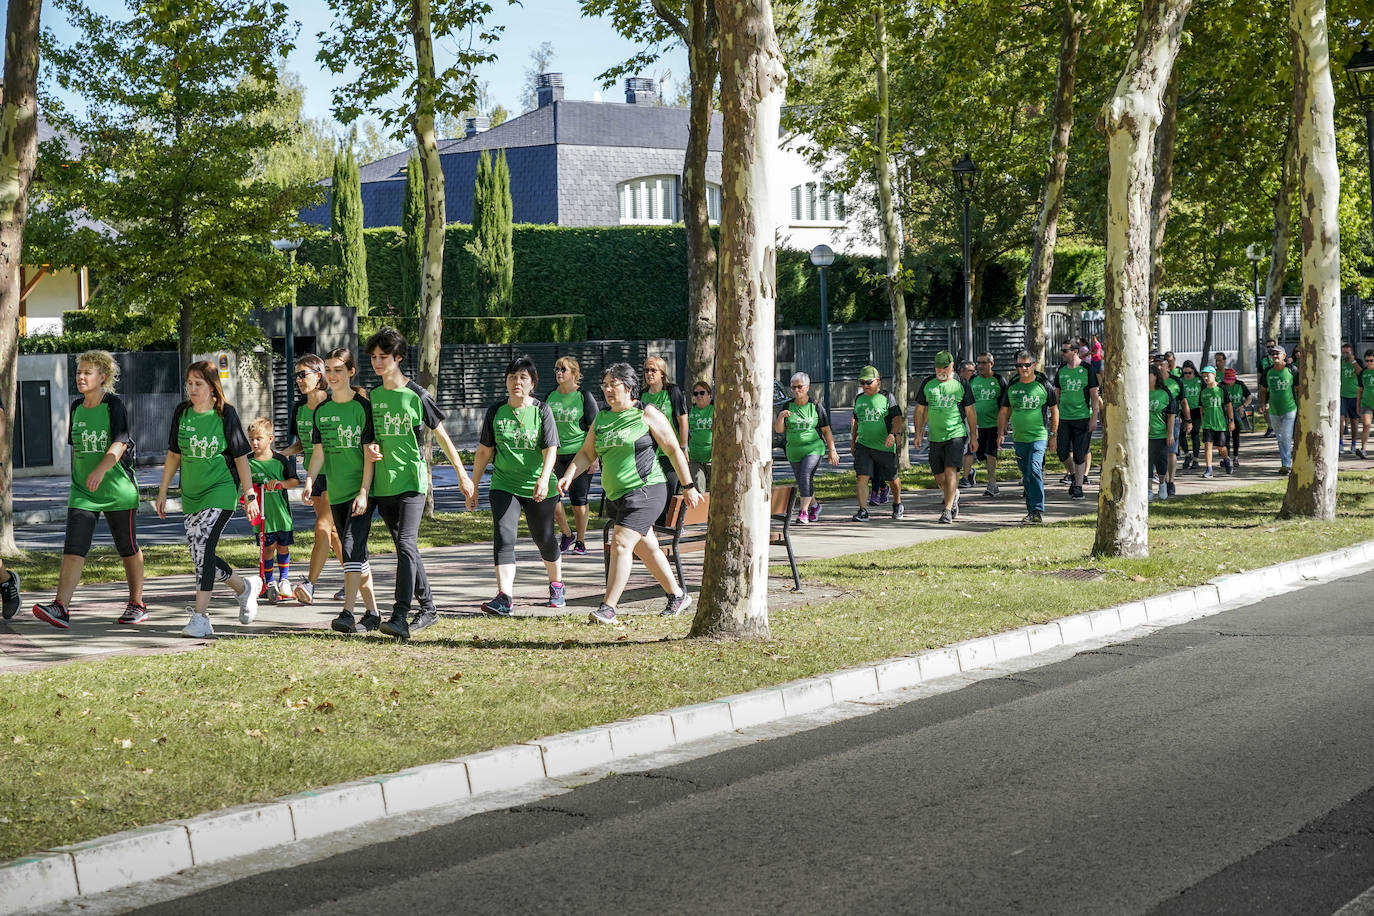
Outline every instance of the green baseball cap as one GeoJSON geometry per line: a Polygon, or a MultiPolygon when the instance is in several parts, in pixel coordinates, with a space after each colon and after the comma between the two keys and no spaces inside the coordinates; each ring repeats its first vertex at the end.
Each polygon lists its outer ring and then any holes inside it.
{"type": "Polygon", "coordinates": [[[953,362],[953,356],[948,350],[942,350],[935,354],[934,363],[935,368],[945,368],[950,366],[953,362]]]}
{"type": "Polygon", "coordinates": [[[864,382],[876,380],[880,378],[880,374],[875,366],[864,366],[859,375],[859,380],[864,382]]]}

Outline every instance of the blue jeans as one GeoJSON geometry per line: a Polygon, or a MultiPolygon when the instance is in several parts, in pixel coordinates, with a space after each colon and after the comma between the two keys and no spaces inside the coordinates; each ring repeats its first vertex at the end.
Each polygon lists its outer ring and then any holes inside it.
{"type": "Polygon", "coordinates": [[[1031,442],[1014,442],[1014,448],[1020,472],[1025,482],[1025,501],[1028,512],[1044,512],[1044,502],[1043,463],[1048,441],[1043,439],[1031,442]]]}
{"type": "Polygon", "coordinates": [[[1296,417],[1296,411],[1283,414],[1268,413],[1268,417],[1271,428],[1275,429],[1281,463],[1282,467],[1291,467],[1292,463],[1293,439],[1294,426],[1296,417]]]}

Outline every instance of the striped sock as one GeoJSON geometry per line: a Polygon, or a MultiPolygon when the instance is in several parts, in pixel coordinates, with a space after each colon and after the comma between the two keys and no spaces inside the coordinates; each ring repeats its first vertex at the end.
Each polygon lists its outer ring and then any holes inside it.
{"type": "Polygon", "coordinates": [[[276,555],[276,560],[277,580],[283,582],[289,580],[290,558],[289,551],[284,553],[278,552],[276,555]]]}

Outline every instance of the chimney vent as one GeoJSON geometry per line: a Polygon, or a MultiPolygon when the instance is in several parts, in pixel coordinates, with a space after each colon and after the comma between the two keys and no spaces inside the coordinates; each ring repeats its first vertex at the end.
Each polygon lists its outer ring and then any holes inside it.
{"type": "Polygon", "coordinates": [[[546,72],[538,75],[536,89],[537,107],[542,107],[564,98],[564,82],[562,73],[546,72]]]}
{"type": "Polygon", "coordinates": [[[658,102],[655,82],[652,78],[636,77],[630,77],[625,80],[625,99],[628,104],[652,105],[658,102]]]}
{"type": "Polygon", "coordinates": [[[482,116],[466,117],[464,135],[465,139],[469,139],[490,128],[490,118],[482,116]]]}

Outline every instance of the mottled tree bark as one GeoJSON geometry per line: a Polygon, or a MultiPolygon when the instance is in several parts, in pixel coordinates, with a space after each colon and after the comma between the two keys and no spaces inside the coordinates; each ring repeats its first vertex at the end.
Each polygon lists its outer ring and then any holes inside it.
{"type": "Polygon", "coordinates": [[[700,381],[714,384],[716,348],[717,278],[718,265],[716,248],[710,232],[706,172],[709,136],[718,66],[714,0],[692,0],[688,5],[685,42],[688,52],[690,96],[688,137],[683,176],[684,223],[688,272],[688,344],[686,385],[700,381]]]}
{"type": "Polygon", "coordinates": [[[1193,0],[1145,0],[1139,19],[1133,48],[1113,95],[1104,108],[1101,123],[1107,138],[1110,167],[1109,172],[1105,287],[1106,298],[1105,349],[1112,355],[1101,381],[1105,435],[1095,555],[1140,557],[1148,555],[1148,426],[1149,286],[1151,255],[1151,205],[1155,133],[1162,118],[1163,96],[1177,55],[1182,27],[1193,0]]]}
{"type": "Polygon", "coordinates": [[[13,555],[18,551],[14,536],[12,495],[14,418],[16,410],[18,320],[22,280],[23,234],[28,212],[28,193],[35,166],[37,147],[37,86],[41,0],[10,0],[7,10],[2,119],[0,123],[0,394],[5,401],[0,416],[0,554],[13,555]]]}
{"type": "MultiPolygon", "coordinates": [[[[1286,279],[1291,242],[1293,202],[1298,169],[1297,106],[1301,104],[1295,93],[1294,109],[1290,112],[1280,183],[1273,202],[1273,216],[1274,226],[1271,244],[1271,258],[1265,286],[1266,301],[1264,317],[1265,339],[1280,339],[1283,290],[1286,279]]],[[[1296,38],[1294,45],[1294,71],[1297,66],[1296,38]]]]}
{"type": "Polygon", "coordinates": [[[1295,37],[1294,91],[1297,111],[1298,184],[1302,246],[1302,289],[1297,428],[1301,431],[1294,444],[1294,461],[1280,515],[1330,520],[1335,517],[1339,426],[1340,264],[1339,209],[1340,175],[1338,167],[1325,0],[1291,0],[1290,25],[1295,37]]]}
{"type": "MultiPolygon", "coordinates": [[[[903,234],[893,195],[894,178],[890,152],[890,121],[889,60],[884,4],[885,0],[878,0],[874,11],[877,103],[878,107],[875,143],[875,169],[886,278],[885,288],[893,320],[893,369],[892,388],[893,396],[905,411],[908,403],[909,355],[909,332],[905,297],[901,284],[903,234]]],[[[909,449],[900,444],[897,455],[899,469],[911,467],[909,449]]]]}
{"type": "Polygon", "coordinates": [[[770,192],[770,165],[775,156],[786,75],[774,28],[769,0],[721,0],[717,5],[721,35],[721,106],[724,124],[722,157],[721,286],[718,313],[719,347],[716,363],[716,449],[713,454],[711,501],[699,608],[690,635],[768,638],[767,588],[771,485],[771,401],[773,378],[776,261],[770,192]]]}
{"type": "Polygon", "coordinates": [[[1083,17],[1073,0],[1065,0],[1061,22],[1061,49],[1058,66],[1049,163],[1040,213],[1033,231],[1032,251],[1027,279],[1025,321],[1026,345],[1038,368],[1044,365],[1045,318],[1054,260],[1059,215],[1061,210],[1074,112],[1073,104],[1078,48],[1083,26],[1083,17]]]}
{"type": "Polygon", "coordinates": [[[1179,89],[1177,69],[1172,69],[1165,93],[1161,123],[1157,133],[1154,184],[1151,202],[1151,255],[1149,301],[1149,325],[1152,330],[1158,313],[1164,273],[1163,247],[1172,197],[1173,162],[1177,136],[1177,112],[1179,89]]]}

